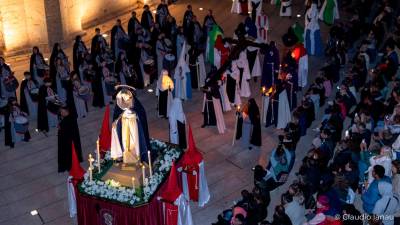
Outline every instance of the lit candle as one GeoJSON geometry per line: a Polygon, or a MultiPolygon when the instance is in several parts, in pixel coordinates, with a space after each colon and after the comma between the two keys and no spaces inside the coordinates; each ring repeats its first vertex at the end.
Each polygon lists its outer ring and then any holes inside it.
{"type": "Polygon", "coordinates": [[[89,171],[89,176],[91,182],[93,179],[92,169],[91,165],[88,169],[89,171]]]}
{"type": "Polygon", "coordinates": [[[135,177],[132,177],[131,181],[132,179],[132,189],[135,189],[135,177]]]}
{"type": "Polygon", "coordinates": [[[150,177],[152,177],[152,167],[151,156],[151,152],[150,151],[146,152],[148,153],[148,161],[149,167],[150,177]]]}
{"type": "Polygon", "coordinates": [[[100,174],[101,169],[100,158],[100,149],[99,142],[99,138],[98,138],[96,143],[97,145],[96,153],[97,155],[98,171],[100,174]]]}
{"type": "Polygon", "coordinates": [[[89,164],[90,166],[88,167],[92,168],[93,166],[93,164],[92,164],[94,160],[91,154],[89,154],[89,160],[88,158],[89,164]]]}
{"type": "Polygon", "coordinates": [[[146,166],[142,165],[142,173],[143,185],[145,185],[145,167],[146,166]]]}

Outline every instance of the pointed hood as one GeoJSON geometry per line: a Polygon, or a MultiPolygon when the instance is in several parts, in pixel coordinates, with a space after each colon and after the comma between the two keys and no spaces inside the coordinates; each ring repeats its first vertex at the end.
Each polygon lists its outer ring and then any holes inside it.
{"type": "Polygon", "coordinates": [[[182,48],[175,71],[174,76],[175,79],[180,79],[181,72],[180,69],[181,69],[183,74],[189,73],[190,71],[190,69],[187,63],[185,58],[187,45],[186,46],[186,41],[185,41],[182,47],[182,48]]]}
{"type": "Polygon", "coordinates": [[[81,166],[78,159],[74,145],[74,143],[72,143],[72,163],[70,171],[69,170],[69,175],[73,177],[73,179],[77,180],[81,180],[83,178],[85,171],[81,166]]]}
{"type": "Polygon", "coordinates": [[[183,192],[182,191],[181,187],[179,186],[178,179],[177,171],[176,169],[175,162],[173,162],[170,172],[166,189],[163,191],[161,195],[162,199],[171,203],[174,203],[179,197],[183,192]]]}
{"type": "Polygon", "coordinates": [[[101,131],[99,136],[99,140],[100,150],[104,152],[109,150],[111,147],[111,138],[110,119],[110,107],[111,106],[107,105],[104,115],[102,124],[101,131]]]}
{"type": "Polygon", "coordinates": [[[191,126],[189,125],[188,139],[189,145],[188,149],[183,156],[182,163],[182,165],[184,168],[189,166],[190,167],[196,166],[203,161],[203,157],[201,153],[198,150],[195,144],[192,132],[191,126]]]}

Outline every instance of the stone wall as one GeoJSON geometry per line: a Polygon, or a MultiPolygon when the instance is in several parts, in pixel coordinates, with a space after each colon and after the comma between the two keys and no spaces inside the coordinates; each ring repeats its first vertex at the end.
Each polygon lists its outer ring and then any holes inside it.
{"type": "Polygon", "coordinates": [[[30,52],[33,46],[38,46],[45,52],[51,49],[53,44],[57,42],[64,43],[64,47],[72,43],[75,35],[84,33],[84,30],[94,27],[121,16],[146,3],[152,3],[152,0],[58,0],[0,0],[0,55],[11,56],[30,52]]]}
{"type": "Polygon", "coordinates": [[[92,27],[119,16],[125,14],[135,8],[135,3],[136,5],[137,0],[100,0],[102,1],[96,0],[87,0],[85,1],[81,1],[80,6],[83,11],[82,16],[82,27],[85,29],[92,27]]]}

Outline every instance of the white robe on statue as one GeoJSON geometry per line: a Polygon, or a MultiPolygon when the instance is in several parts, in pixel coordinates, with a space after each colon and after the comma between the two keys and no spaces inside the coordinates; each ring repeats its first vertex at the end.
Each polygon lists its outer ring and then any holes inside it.
{"type": "Polygon", "coordinates": [[[129,110],[125,110],[119,118],[113,122],[112,127],[111,150],[111,158],[117,158],[124,157],[124,163],[128,163],[127,160],[132,160],[133,157],[140,157],[140,150],[139,137],[137,123],[137,118],[136,113],[129,110]],[[121,120],[121,125],[122,145],[121,145],[117,128],[117,123],[121,120]],[[129,140],[128,142],[127,138],[126,130],[129,129],[129,140]],[[129,142],[129,148],[131,152],[125,150],[128,149],[127,143],[129,142]],[[124,129],[127,125],[127,129],[124,129]],[[128,124],[124,123],[128,122],[128,124]]]}
{"type": "Polygon", "coordinates": [[[286,126],[291,120],[291,113],[289,104],[288,99],[288,95],[286,90],[283,90],[279,95],[278,113],[278,117],[277,128],[280,129],[284,129],[286,126]]]}
{"type": "Polygon", "coordinates": [[[179,144],[179,136],[177,120],[178,121],[186,124],[186,118],[182,107],[182,103],[181,99],[177,98],[176,97],[173,101],[171,108],[170,113],[168,117],[169,121],[170,137],[170,142],[174,144],[179,144]]]}
{"type": "MultiPolygon", "coordinates": [[[[187,88],[191,88],[192,87],[187,87],[187,74],[190,73],[190,69],[185,59],[186,51],[182,50],[181,53],[178,63],[175,69],[174,77],[175,83],[175,98],[179,98],[185,100],[189,99],[188,98],[187,93],[187,88]]],[[[186,49],[186,42],[185,42],[182,49],[186,49]]]]}

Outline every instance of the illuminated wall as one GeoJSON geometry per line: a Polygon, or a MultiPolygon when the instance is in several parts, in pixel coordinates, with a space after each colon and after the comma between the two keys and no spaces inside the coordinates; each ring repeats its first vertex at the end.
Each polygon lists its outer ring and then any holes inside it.
{"type": "Polygon", "coordinates": [[[80,8],[82,11],[82,15],[81,19],[82,25],[85,28],[91,27],[104,22],[115,17],[126,13],[130,11],[135,8],[135,3],[137,3],[137,0],[100,0],[102,1],[96,0],[86,0],[80,2],[80,8]]]}
{"type": "Polygon", "coordinates": [[[45,48],[45,50],[55,42],[61,42],[71,44],[73,39],[76,34],[80,34],[85,29],[93,27],[127,13],[138,6],[138,1],[143,2],[143,0],[47,0],[0,0],[0,55],[14,55],[29,51],[33,46],[37,45],[41,48],[45,48]]]}

